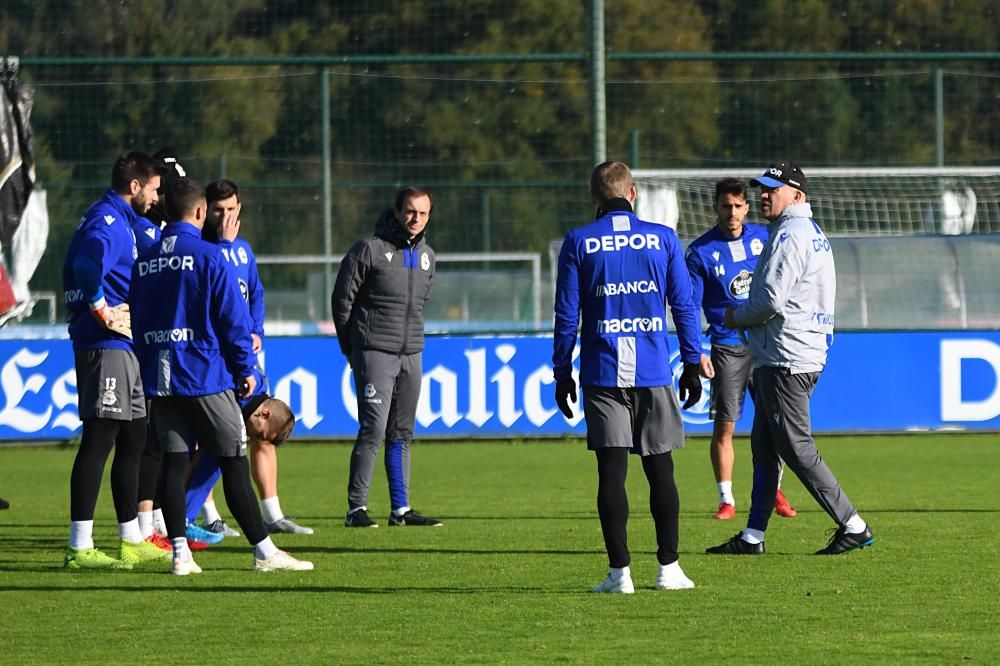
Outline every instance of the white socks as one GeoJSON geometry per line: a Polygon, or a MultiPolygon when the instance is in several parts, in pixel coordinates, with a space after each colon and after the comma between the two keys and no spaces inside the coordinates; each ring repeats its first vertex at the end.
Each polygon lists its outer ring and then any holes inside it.
{"type": "Polygon", "coordinates": [[[765,535],[763,531],[748,528],[744,528],[741,534],[741,538],[748,543],[755,545],[763,542],[765,535]]]}
{"type": "Polygon", "coordinates": [[[167,531],[162,511],[162,509],[154,509],[153,514],[153,530],[162,536],[167,536],[167,531]]]}
{"type": "Polygon", "coordinates": [[[153,527],[153,511],[145,512],[139,511],[137,516],[141,536],[144,540],[152,536],[154,528],[153,527]]]}
{"type": "Polygon", "coordinates": [[[203,506],[205,524],[210,524],[222,518],[218,511],[215,503],[213,499],[209,498],[205,502],[203,506]]]}
{"type": "Polygon", "coordinates": [[[143,541],[143,537],[141,533],[138,518],[136,518],[124,523],[119,523],[119,528],[120,538],[124,541],[131,543],[138,543],[143,541]]]}
{"type": "Polygon", "coordinates": [[[257,559],[265,560],[271,558],[280,551],[273,543],[270,537],[266,537],[264,540],[254,545],[254,552],[257,559]]]}
{"type": "Polygon", "coordinates": [[[392,515],[398,517],[402,516],[411,510],[411,506],[403,506],[392,510],[392,515]]]}
{"type": "Polygon", "coordinates": [[[93,519],[86,521],[71,521],[70,526],[69,546],[77,550],[93,549],[94,545],[92,536],[93,532],[93,519]]]}
{"type": "Polygon", "coordinates": [[[274,496],[272,497],[263,499],[261,502],[263,518],[266,523],[273,523],[285,517],[281,509],[278,496],[274,496]]]}
{"type": "Polygon", "coordinates": [[[732,492],[732,481],[725,481],[717,483],[718,487],[720,502],[721,503],[729,504],[735,506],[735,501],[732,492]]]}
{"type": "Polygon", "coordinates": [[[193,560],[191,552],[188,546],[187,539],[183,537],[179,537],[171,540],[173,548],[173,560],[188,561],[193,560]]]}
{"type": "Polygon", "coordinates": [[[858,514],[854,514],[847,522],[845,525],[846,532],[852,534],[862,533],[867,527],[866,521],[863,520],[858,514]]]}

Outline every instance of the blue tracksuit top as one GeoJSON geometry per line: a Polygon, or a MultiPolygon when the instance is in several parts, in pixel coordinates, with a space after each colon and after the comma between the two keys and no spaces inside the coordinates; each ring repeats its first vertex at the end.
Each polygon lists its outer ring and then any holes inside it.
{"type": "Polygon", "coordinates": [[[254,253],[250,244],[241,237],[237,237],[233,242],[221,238],[219,244],[224,258],[232,264],[237,275],[241,292],[248,306],[251,320],[251,332],[257,334],[262,340],[264,335],[264,290],[260,280],[254,253]]]}
{"type": "Polygon", "coordinates": [[[767,227],[755,224],[744,224],[740,238],[731,238],[723,234],[717,225],[689,244],[686,254],[686,261],[692,283],[694,303],[703,309],[708,325],[708,334],[713,344],[732,345],[743,344],[737,332],[724,326],[724,315],[727,307],[735,307],[745,302],[749,294],[754,269],[768,239],[767,227]]]}
{"type": "Polygon", "coordinates": [[[697,309],[691,298],[691,288],[680,243],[674,231],[668,227],[639,220],[632,211],[611,211],[592,223],[573,230],[566,235],[559,255],[556,294],[553,366],[556,380],[570,378],[578,324],[582,310],[580,382],[583,386],[618,387],[647,387],[672,385],[666,314],[668,303],[677,330],[683,362],[697,364],[701,356],[697,309]]]}
{"type": "Polygon", "coordinates": [[[238,380],[253,373],[256,360],[251,349],[250,322],[232,265],[228,263],[217,245],[203,240],[198,229],[187,221],[170,222],[163,230],[160,242],[141,253],[134,266],[130,299],[133,335],[146,397],[179,395],[188,396],[210,395],[233,389],[238,380]]]}
{"type": "Polygon", "coordinates": [[[129,204],[116,192],[110,188],[86,211],[72,237],[68,248],[63,270],[64,302],[68,311],[69,332],[74,349],[93,349],[102,348],[132,350],[132,341],[100,325],[90,313],[89,305],[104,297],[109,306],[115,306],[127,301],[133,264],[137,255],[136,240],[132,226],[137,215],[129,204]]]}
{"type": "Polygon", "coordinates": [[[137,248],[140,253],[156,243],[158,243],[161,237],[161,230],[159,226],[143,216],[136,215],[133,221],[132,226],[135,236],[136,244],[137,248]]]}

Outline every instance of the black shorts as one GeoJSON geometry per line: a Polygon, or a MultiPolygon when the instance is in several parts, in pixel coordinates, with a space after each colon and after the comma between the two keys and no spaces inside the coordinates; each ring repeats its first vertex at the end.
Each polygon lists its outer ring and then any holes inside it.
{"type": "Polygon", "coordinates": [[[124,421],[132,421],[146,416],[146,407],[137,359],[131,351],[118,349],[83,349],[74,351],[78,398],[79,419],[100,418],[124,421]]]}

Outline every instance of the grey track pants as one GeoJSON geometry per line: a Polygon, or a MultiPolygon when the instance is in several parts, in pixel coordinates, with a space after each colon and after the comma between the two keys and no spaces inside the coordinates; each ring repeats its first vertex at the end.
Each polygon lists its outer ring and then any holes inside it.
{"type": "Polygon", "coordinates": [[[367,505],[368,494],[378,453],[383,441],[386,441],[385,466],[389,487],[392,509],[409,506],[410,448],[422,378],[422,354],[399,355],[372,350],[354,350],[351,359],[357,395],[359,430],[352,452],[348,490],[349,511],[367,505]]]}
{"type": "Polygon", "coordinates": [[[754,472],[750,514],[748,521],[748,528],[765,531],[774,506],[781,460],[791,469],[828,515],[842,527],[856,511],[854,507],[820,454],[811,433],[810,397],[819,379],[819,373],[790,374],[786,368],[761,367],[754,370],[755,398],[755,413],[751,437],[751,444],[754,472]]]}

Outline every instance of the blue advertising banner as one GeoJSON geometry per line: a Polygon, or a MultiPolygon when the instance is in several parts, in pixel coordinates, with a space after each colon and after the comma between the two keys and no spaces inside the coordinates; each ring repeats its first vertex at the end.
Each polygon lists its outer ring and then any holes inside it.
{"type": "MultiPolygon", "coordinates": [[[[812,403],[814,429],[818,432],[892,432],[945,429],[1000,430],[1000,332],[893,332],[838,334],[812,403]]],[[[550,336],[465,336],[429,338],[423,360],[423,386],[417,414],[417,435],[454,438],[583,435],[582,413],[569,421],[559,413],[554,403],[550,336]]],[[[0,339],[0,440],[60,440],[79,436],[76,382],[69,340],[28,340],[0,339]]],[[[353,438],[357,430],[355,389],[351,373],[333,337],[290,338],[268,337],[263,361],[273,395],[289,403],[297,417],[296,438],[353,438]]],[[[688,433],[710,433],[708,382],[701,402],[684,414],[688,433]]],[[[749,400],[736,431],[749,432],[752,421],[752,404],[749,400]]],[[[679,361],[674,357],[674,382],[680,375],[679,361]]]]}

